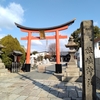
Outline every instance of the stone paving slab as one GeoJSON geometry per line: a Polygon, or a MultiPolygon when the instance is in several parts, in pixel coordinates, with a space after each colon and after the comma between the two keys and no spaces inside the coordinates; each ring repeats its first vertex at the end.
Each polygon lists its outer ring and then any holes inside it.
{"type": "Polygon", "coordinates": [[[7,99],[10,100],[15,100],[21,95],[14,94],[10,94],[7,99]]]}
{"type": "Polygon", "coordinates": [[[34,97],[38,96],[41,91],[42,90],[36,89],[38,90],[34,90],[28,95],[32,96],[36,96],[34,97]]]}
{"type": "Polygon", "coordinates": [[[39,97],[29,96],[29,97],[25,99],[27,100],[39,100],[39,97]]]}
{"type": "Polygon", "coordinates": [[[16,99],[14,100],[27,100],[25,99],[29,96],[20,96],[16,99]]]}

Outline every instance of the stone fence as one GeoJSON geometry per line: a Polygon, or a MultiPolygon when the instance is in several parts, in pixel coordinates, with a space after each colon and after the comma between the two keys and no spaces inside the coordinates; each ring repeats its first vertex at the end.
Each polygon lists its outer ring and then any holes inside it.
{"type": "Polygon", "coordinates": [[[100,58],[95,58],[96,71],[96,75],[100,80],[100,58]]]}

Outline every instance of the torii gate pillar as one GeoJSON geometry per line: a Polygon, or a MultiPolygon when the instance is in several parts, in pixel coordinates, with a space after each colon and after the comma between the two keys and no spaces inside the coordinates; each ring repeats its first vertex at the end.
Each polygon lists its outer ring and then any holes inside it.
{"type": "Polygon", "coordinates": [[[55,66],[55,73],[62,73],[62,65],[60,63],[60,52],[59,39],[59,31],[57,29],[56,34],[56,62],[57,62],[55,66]]]}

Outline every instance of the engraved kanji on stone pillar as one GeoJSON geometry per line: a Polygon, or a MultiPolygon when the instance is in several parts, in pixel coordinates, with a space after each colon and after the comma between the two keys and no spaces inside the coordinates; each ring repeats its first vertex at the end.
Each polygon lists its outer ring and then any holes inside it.
{"type": "Polygon", "coordinates": [[[87,21],[83,21],[81,24],[81,37],[82,35],[81,39],[82,51],[82,55],[83,63],[82,61],[83,71],[83,87],[82,100],[96,100],[96,78],[95,67],[94,52],[94,41],[93,26],[93,21],[91,20],[87,21]]]}

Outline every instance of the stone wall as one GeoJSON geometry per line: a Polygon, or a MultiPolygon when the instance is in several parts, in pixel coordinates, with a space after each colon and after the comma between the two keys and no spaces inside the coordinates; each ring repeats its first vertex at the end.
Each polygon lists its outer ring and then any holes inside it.
{"type": "Polygon", "coordinates": [[[100,58],[95,58],[96,71],[96,75],[100,80],[100,58]]]}

